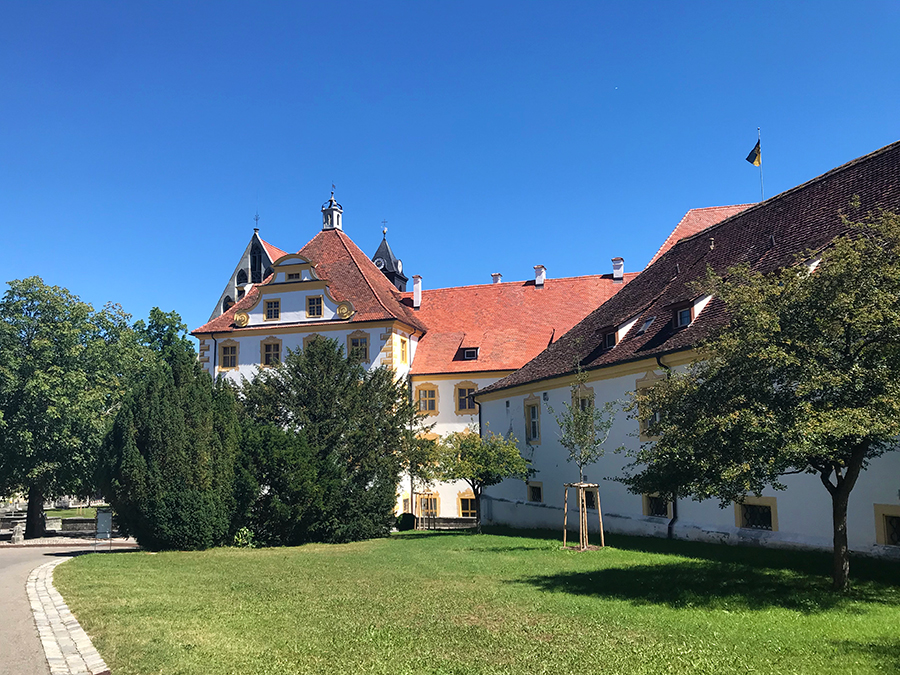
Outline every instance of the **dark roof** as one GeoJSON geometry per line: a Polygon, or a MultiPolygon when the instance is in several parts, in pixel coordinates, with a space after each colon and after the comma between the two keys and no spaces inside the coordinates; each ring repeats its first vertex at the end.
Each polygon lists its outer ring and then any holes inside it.
{"type": "Polygon", "coordinates": [[[691,236],[753,205],[751,204],[741,204],[724,206],[699,208],[689,210],[675,228],[648,264],[648,266],[652,264],[680,240],[686,237],[691,236]]]}
{"type": "MultiPolygon", "coordinates": [[[[347,323],[396,319],[401,321],[421,332],[425,332],[425,326],[413,309],[402,303],[400,293],[365,254],[341,230],[332,229],[321,231],[297,253],[314,264],[317,276],[328,283],[330,293],[336,301],[350,300],[357,312],[347,323]]],[[[246,296],[219,317],[192,331],[194,335],[214,332],[249,331],[254,327],[236,328],[233,314],[254,304],[260,288],[256,284],[246,296]]],[[[269,283],[270,277],[262,283],[269,283]]]]}
{"type": "Polygon", "coordinates": [[[793,263],[797,255],[809,250],[820,250],[845,230],[842,214],[855,221],[881,209],[900,210],[900,141],[853,161],[732,216],[692,236],[680,240],[624,288],[522,368],[481,391],[490,392],[571,373],[576,363],[589,370],[691,348],[714,327],[727,320],[722,303],[714,298],[689,327],[674,329],[672,319],[675,307],[696,297],[690,284],[704,277],[707,265],[720,273],[743,262],[760,271],[770,271],[793,263]],[[638,316],[636,323],[613,349],[602,350],[602,334],[638,316]],[[642,324],[651,316],[657,317],[645,333],[637,335],[642,324]]]}
{"type": "Polygon", "coordinates": [[[400,265],[389,244],[385,235],[376,252],[372,257],[373,262],[379,259],[383,260],[384,264],[382,271],[386,273],[389,272],[400,273],[400,265]]]}

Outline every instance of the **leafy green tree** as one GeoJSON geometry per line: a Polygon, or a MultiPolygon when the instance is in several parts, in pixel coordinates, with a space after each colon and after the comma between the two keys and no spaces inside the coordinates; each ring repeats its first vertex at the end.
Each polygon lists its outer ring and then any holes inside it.
{"type": "Polygon", "coordinates": [[[399,451],[401,468],[409,478],[411,499],[415,491],[415,486],[429,486],[439,477],[438,464],[440,456],[438,442],[431,432],[435,425],[428,422],[428,417],[420,411],[411,394],[411,387],[407,381],[404,398],[399,409],[403,422],[399,451]]]}
{"type": "Polygon", "coordinates": [[[103,445],[100,474],[103,493],[115,510],[120,529],[135,536],[141,545],[151,549],[201,549],[225,543],[233,533],[235,505],[234,464],[240,438],[237,404],[232,387],[222,380],[214,384],[198,363],[192,344],[175,342],[160,349],[161,357],[151,360],[140,379],[130,390],[103,445]]]}
{"type": "Polygon", "coordinates": [[[870,460],[895,447],[900,430],[900,263],[900,217],[884,213],[868,223],[859,223],[821,252],[811,253],[794,266],[764,275],[743,266],[729,270],[724,278],[710,272],[703,289],[722,301],[731,319],[699,348],[704,357],[685,374],[673,374],[653,388],[637,392],[632,407],[654,442],[643,445],[624,481],[635,493],[657,492],[670,497],[718,498],[723,506],[750,493],[760,494],[765,485],[784,490],[782,475],[805,472],[817,476],[832,499],[834,557],[833,584],[838,591],[849,588],[849,553],[847,539],[847,505],[852,489],[870,460]]]}
{"type": "MultiPolygon", "coordinates": [[[[252,382],[245,383],[242,392],[245,413],[253,423],[272,425],[291,433],[303,435],[312,455],[317,486],[314,503],[319,510],[306,529],[308,540],[342,542],[387,535],[395,521],[393,513],[401,461],[400,450],[407,420],[403,407],[406,386],[404,382],[395,380],[393,372],[383,367],[368,372],[354,359],[347,358],[336,341],[323,338],[312,342],[301,351],[289,351],[280,367],[263,370],[252,382]]],[[[273,490],[271,480],[259,475],[260,490],[273,490]]]]}
{"type": "Polygon", "coordinates": [[[579,482],[584,482],[584,468],[600,459],[605,452],[604,444],[608,437],[615,418],[618,402],[614,401],[605,402],[600,409],[596,405],[593,391],[586,389],[587,374],[579,369],[570,388],[571,402],[564,402],[562,411],[558,413],[548,405],[549,412],[554,416],[559,427],[559,442],[568,452],[567,461],[572,462],[577,466],[579,473],[579,482]]]}
{"type": "Polygon", "coordinates": [[[95,492],[94,478],[98,448],[124,393],[132,373],[140,363],[142,351],[129,324],[129,317],[117,305],[108,305],[98,312],[62,287],[48,286],[37,276],[11,282],[0,303],[0,494],[23,490],[29,498],[25,537],[32,538],[43,536],[43,503],[46,499],[66,494],[87,496],[95,492]]]}
{"type": "Polygon", "coordinates": [[[473,492],[476,508],[476,522],[478,534],[482,531],[481,499],[484,488],[497,484],[508,478],[524,480],[530,475],[529,462],[521,456],[518,447],[518,441],[512,436],[505,437],[492,433],[482,436],[473,430],[468,430],[463,432],[452,432],[444,437],[442,443],[440,466],[440,477],[444,480],[462,480],[469,484],[473,492]]]}

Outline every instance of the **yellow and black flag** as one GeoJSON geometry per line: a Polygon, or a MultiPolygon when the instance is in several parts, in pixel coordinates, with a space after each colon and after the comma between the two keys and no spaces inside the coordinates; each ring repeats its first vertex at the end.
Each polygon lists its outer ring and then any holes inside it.
{"type": "Polygon", "coordinates": [[[747,156],[746,160],[755,166],[759,167],[761,164],[761,152],[760,141],[758,141],[751,153],[747,156]]]}

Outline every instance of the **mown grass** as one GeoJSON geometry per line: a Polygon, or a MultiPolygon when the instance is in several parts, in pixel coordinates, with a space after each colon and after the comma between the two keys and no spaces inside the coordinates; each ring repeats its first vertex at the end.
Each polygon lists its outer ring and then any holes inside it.
{"type": "Polygon", "coordinates": [[[51,518],[55,517],[66,518],[71,518],[75,517],[96,519],[96,507],[74,507],[76,508],[62,509],[55,509],[43,511],[46,518],[51,518]]]}
{"type": "Polygon", "coordinates": [[[410,533],[362,543],[261,550],[222,549],[192,553],[123,552],[85,555],[56,568],[55,582],[115,674],[278,673],[589,673],[880,673],[900,671],[900,564],[854,561],[854,591],[843,597],[829,591],[828,556],[611,536],[608,549],[584,553],[561,551],[556,536],[448,533],[410,533]]]}

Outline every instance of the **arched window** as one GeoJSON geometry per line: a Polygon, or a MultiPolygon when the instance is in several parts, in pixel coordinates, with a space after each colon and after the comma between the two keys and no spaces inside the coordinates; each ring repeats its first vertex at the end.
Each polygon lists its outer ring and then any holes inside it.
{"type": "Polygon", "coordinates": [[[222,308],[222,313],[226,312],[229,308],[235,304],[230,296],[226,296],[223,301],[222,308]]]}
{"type": "Polygon", "coordinates": [[[251,278],[252,283],[262,283],[262,249],[257,245],[255,243],[251,250],[250,256],[251,278]]]}
{"type": "Polygon", "coordinates": [[[237,285],[244,285],[248,282],[248,278],[246,270],[242,269],[237,274],[236,281],[237,285]]]}

